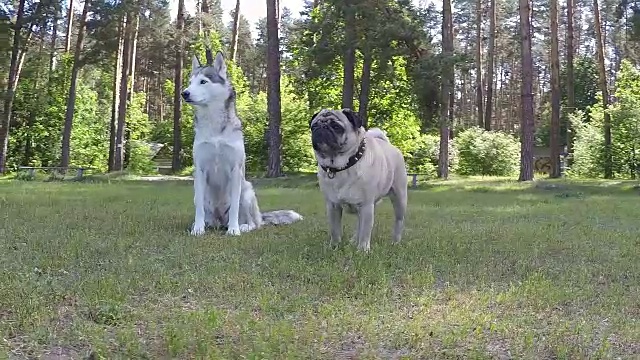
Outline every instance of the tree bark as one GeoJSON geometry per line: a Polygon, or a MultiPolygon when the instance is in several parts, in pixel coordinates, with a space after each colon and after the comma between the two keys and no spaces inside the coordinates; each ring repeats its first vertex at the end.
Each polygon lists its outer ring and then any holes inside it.
{"type": "Polygon", "coordinates": [[[67,24],[65,42],[65,53],[69,53],[71,46],[71,37],[73,25],[74,12],[73,10],[74,0],[69,0],[68,10],[67,15],[67,24]]]}
{"type": "Polygon", "coordinates": [[[599,75],[599,85],[601,89],[604,114],[604,175],[605,179],[611,179],[613,175],[613,165],[611,147],[611,121],[610,116],[607,110],[609,102],[606,75],[606,70],[604,60],[604,46],[601,25],[600,12],[598,0],[593,0],[596,39],[597,55],[599,75]]]}
{"type": "Polygon", "coordinates": [[[531,34],[530,9],[530,5],[529,0],[519,0],[519,8],[521,43],[521,127],[521,159],[519,181],[529,181],[533,180],[533,147],[534,125],[533,83],[533,68],[531,34]]]}
{"type": "Polygon", "coordinates": [[[453,44],[452,21],[451,4],[451,0],[443,0],[442,38],[444,61],[445,61],[442,74],[440,114],[440,139],[439,148],[438,177],[442,179],[448,179],[449,173],[449,149],[450,125],[450,109],[449,102],[451,99],[454,71],[454,66],[452,57],[453,53],[453,44]]]}
{"type": "Polygon", "coordinates": [[[61,159],[60,166],[64,168],[69,167],[70,155],[70,144],[75,106],[77,81],[78,76],[81,66],[82,66],[80,56],[84,45],[85,29],[89,7],[91,6],[91,0],[85,0],[83,7],[83,12],[80,21],[80,25],[74,53],[74,61],[71,73],[71,77],[66,106],[64,129],[63,128],[62,140],[61,159]]]}
{"type": "Polygon", "coordinates": [[[181,154],[182,143],[181,126],[181,113],[182,105],[181,101],[182,81],[183,55],[184,21],[184,0],[178,0],[178,11],[176,23],[176,29],[178,38],[176,46],[176,62],[174,70],[174,92],[173,135],[172,166],[172,172],[176,173],[180,171],[182,167],[181,154]]]}
{"type": "Polygon", "coordinates": [[[345,4],[343,9],[345,18],[345,49],[343,63],[343,79],[342,102],[342,108],[353,108],[354,89],[355,59],[356,36],[355,21],[355,10],[350,0],[345,0],[345,4]]]}
{"type": "Polygon", "coordinates": [[[240,7],[240,0],[237,0],[235,10],[233,22],[233,26],[231,46],[230,51],[231,59],[234,63],[236,61],[236,57],[238,42],[239,21],[240,7]]]}
{"type": "MultiPolygon", "coordinates": [[[[574,10],[574,0],[567,0],[567,25],[566,32],[567,30],[566,51],[566,71],[567,101],[567,108],[565,112],[567,115],[571,114],[575,111],[574,64],[574,10]]],[[[567,153],[573,153],[573,138],[570,119],[569,121],[569,116],[566,116],[566,135],[567,153]]]]}
{"type": "Polygon", "coordinates": [[[60,15],[60,2],[55,2],[53,12],[54,12],[52,22],[52,34],[50,46],[48,75],[50,79],[55,66],[56,46],[58,34],[58,26],[60,15]]]}
{"type": "Polygon", "coordinates": [[[131,58],[133,25],[133,15],[129,10],[125,16],[123,48],[122,74],[120,79],[118,118],[116,129],[116,139],[115,148],[114,171],[122,171],[124,168],[125,139],[126,116],[128,92],[128,81],[129,75],[128,71],[130,67],[129,63],[131,58]]]}
{"type": "Polygon", "coordinates": [[[278,0],[267,0],[267,69],[268,83],[267,94],[269,119],[268,138],[268,162],[267,177],[278,177],[282,175],[281,162],[281,135],[280,131],[281,117],[280,76],[279,40],[278,31],[278,0]]]}
{"type": "Polygon", "coordinates": [[[479,127],[484,127],[484,122],[483,117],[484,113],[483,98],[482,66],[482,34],[481,30],[482,16],[482,0],[476,0],[476,60],[475,58],[476,66],[476,95],[477,119],[479,127]]]}
{"type": "Polygon", "coordinates": [[[550,148],[551,165],[550,178],[557,178],[561,176],[560,169],[560,115],[561,98],[560,81],[560,75],[558,35],[558,8],[557,4],[558,0],[550,0],[550,19],[551,41],[551,106],[552,108],[550,134],[550,148]]]}
{"type": "Polygon", "coordinates": [[[119,23],[118,30],[118,48],[116,52],[116,61],[114,71],[113,96],[112,97],[112,111],[110,123],[110,128],[108,166],[108,171],[111,172],[115,170],[115,158],[116,134],[117,130],[116,126],[118,117],[120,95],[119,94],[120,89],[119,87],[122,75],[123,50],[124,38],[124,22],[127,21],[123,18],[119,23]]]}
{"type": "Polygon", "coordinates": [[[362,120],[363,126],[366,130],[368,127],[368,108],[369,98],[371,79],[371,72],[373,60],[370,48],[363,50],[363,67],[361,79],[361,88],[359,100],[359,106],[358,113],[362,120]]]}
{"type": "Polygon", "coordinates": [[[496,0],[491,0],[490,5],[490,26],[489,43],[487,65],[487,73],[486,80],[487,84],[486,101],[486,106],[484,120],[484,128],[487,130],[491,130],[492,126],[493,94],[494,72],[494,67],[496,32],[496,0]]]}
{"type": "Polygon", "coordinates": [[[25,0],[19,2],[16,18],[11,55],[9,74],[3,112],[0,116],[3,116],[0,120],[0,175],[7,172],[6,166],[8,151],[9,132],[10,128],[10,122],[13,104],[15,97],[15,92],[24,57],[25,50],[20,55],[20,34],[22,27],[24,14],[25,0]]]}
{"type": "Polygon", "coordinates": [[[130,89],[129,94],[130,98],[134,92],[135,88],[135,83],[136,77],[135,79],[136,62],[137,50],[138,38],[140,22],[140,15],[138,11],[135,20],[135,30],[134,30],[132,46],[130,64],[130,74],[129,74],[131,81],[130,89]]]}

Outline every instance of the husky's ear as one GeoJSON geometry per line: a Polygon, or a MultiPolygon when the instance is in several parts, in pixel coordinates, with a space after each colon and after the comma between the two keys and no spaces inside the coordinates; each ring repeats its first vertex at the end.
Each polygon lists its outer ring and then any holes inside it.
{"type": "Polygon", "coordinates": [[[227,69],[225,61],[222,52],[218,51],[215,58],[213,66],[214,69],[222,78],[226,79],[227,77],[227,69]]]}
{"type": "Polygon", "coordinates": [[[309,126],[310,128],[313,121],[317,116],[320,112],[319,110],[318,112],[314,113],[309,121],[309,126]]]}
{"type": "Polygon", "coordinates": [[[199,60],[196,55],[193,55],[192,60],[192,71],[200,67],[201,65],[200,61],[199,60]]]}
{"type": "Polygon", "coordinates": [[[342,109],[343,115],[344,114],[352,125],[356,130],[363,126],[362,120],[359,115],[359,114],[350,109],[346,108],[342,109]]]}

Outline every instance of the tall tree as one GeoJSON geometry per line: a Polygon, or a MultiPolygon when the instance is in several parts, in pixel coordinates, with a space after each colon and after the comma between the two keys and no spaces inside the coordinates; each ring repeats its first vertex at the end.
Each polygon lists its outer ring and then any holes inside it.
{"type": "Polygon", "coordinates": [[[494,71],[495,44],[496,40],[496,0],[490,0],[490,21],[489,40],[487,64],[487,75],[485,80],[487,84],[486,99],[486,104],[484,120],[484,128],[487,130],[491,130],[492,126],[492,117],[493,95],[494,71]]]}
{"type": "MultiPolygon", "coordinates": [[[[0,174],[6,173],[6,166],[8,150],[10,123],[13,105],[15,98],[15,92],[17,85],[19,76],[24,59],[26,45],[21,52],[21,32],[24,18],[25,0],[20,0],[16,16],[14,30],[8,81],[4,101],[4,107],[0,121],[0,174]]],[[[26,38],[25,43],[29,40],[26,38]]]]}
{"type": "Polygon", "coordinates": [[[116,60],[114,70],[112,104],[110,126],[109,146],[108,163],[108,171],[111,172],[115,170],[115,151],[116,141],[117,125],[119,106],[120,95],[119,94],[122,71],[124,36],[125,26],[124,27],[124,17],[120,19],[118,27],[118,46],[116,52],[116,60]]]}
{"type": "Polygon", "coordinates": [[[122,74],[120,79],[118,119],[116,129],[115,157],[114,162],[114,171],[121,171],[124,169],[125,155],[125,142],[126,120],[126,116],[128,101],[128,85],[132,46],[134,31],[134,14],[131,9],[136,6],[128,1],[124,3],[127,9],[125,17],[123,48],[122,74]]]}
{"type": "Polygon", "coordinates": [[[89,9],[91,5],[91,0],[85,0],[75,47],[73,68],[72,66],[70,84],[67,99],[64,127],[62,135],[61,157],[60,166],[64,168],[69,167],[70,155],[70,149],[71,135],[73,124],[73,119],[75,111],[76,91],[78,75],[82,65],[81,55],[84,43],[85,31],[86,23],[89,9]]]}
{"type": "Polygon", "coordinates": [[[343,5],[343,9],[345,25],[345,41],[344,48],[343,71],[342,108],[353,108],[355,73],[355,54],[357,38],[356,29],[356,11],[352,0],[344,0],[343,5]]]}
{"type": "Polygon", "coordinates": [[[181,170],[181,157],[180,157],[182,145],[181,136],[181,110],[182,108],[181,97],[183,58],[183,54],[184,18],[184,0],[178,0],[178,10],[176,22],[177,39],[176,48],[176,60],[174,72],[174,96],[173,133],[172,171],[175,173],[181,170]]]}
{"type": "Polygon", "coordinates": [[[239,22],[240,12],[240,0],[237,0],[235,9],[234,13],[233,22],[232,37],[230,51],[232,61],[236,63],[236,58],[238,43],[239,28],[240,20],[239,22]]]}
{"type": "Polygon", "coordinates": [[[69,52],[71,48],[71,36],[73,27],[74,11],[73,6],[74,8],[74,0],[69,0],[68,4],[67,21],[66,33],[65,42],[65,53],[69,52]]]}
{"type": "MultiPolygon", "coordinates": [[[[567,0],[567,7],[566,44],[566,84],[567,90],[566,113],[569,114],[575,111],[575,106],[574,55],[575,50],[574,45],[574,0],[567,0]]],[[[566,120],[566,137],[567,151],[570,155],[573,151],[573,138],[571,128],[571,124],[568,116],[565,116],[566,120]]]]}
{"type": "Polygon", "coordinates": [[[594,0],[593,5],[597,53],[598,66],[599,84],[602,96],[602,103],[604,111],[604,177],[609,180],[613,175],[613,164],[611,146],[611,120],[609,112],[607,111],[609,102],[608,95],[606,72],[604,53],[604,43],[602,33],[600,12],[598,0],[594,0]]]}
{"type": "Polygon", "coordinates": [[[281,135],[280,131],[281,117],[280,73],[280,59],[279,46],[278,23],[278,11],[279,7],[278,0],[267,0],[267,74],[268,80],[267,95],[269,120],[268,135],[268,160],[267,177],[278,177],[282,175],[281,156],[281,135]]]}
{"type": "Polygon", "coordinates": [[[533,151],[534,129],[533,61],[532,54],[531,23],[530,19],[531,13],[531,9],[529,0],[519,0],[520,33],[521,37],[521,98],[521,156],[519,181],[529,181],[533,180],[533,151]]]}
{"type": "Polygon", "coordinates": [[[551,53],[550,57],[551,63],[551,105],[552,111],[551,116],[550,139],[550,148],[551,166],[550,177],[555,178],[560,177],[560,161],[559,157],[560,141],[560,105],[561,100],[560,85],[560,75],[558,35],[558,8],[557,4],[558,0],[550,0],[550,19],[551,41],[551,53]]]}
{"type": "Polygon", "coordinates": [[[444,65],[442,72],[440,115],[440,136],[438,170],[438,176],[443,179],[447,179],[449,175],[449,148],[450,126],[451,126],[449,113],[450,109],[449,102],[452,89],[454,73],[453,52],[453,41],[451,0],[444,0],[442,14],[442,42],[444,65]]]}
{"type": "Polygon", "coordinates": [[[482,4],[482,0],[476,0],[476,60],[476,96],[477,116],[478,126],[482,127],[484,126],[483,113],[484,110],[483,99],[482,65],[482,4]]]}

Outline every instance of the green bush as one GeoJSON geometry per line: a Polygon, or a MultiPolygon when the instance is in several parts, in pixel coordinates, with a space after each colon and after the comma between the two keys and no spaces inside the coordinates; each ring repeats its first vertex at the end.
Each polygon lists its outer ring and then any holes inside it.
{"type": "Polygon", "coordinates": [[[155,173],[155,166],[152,160],[152,151],[150,147],[147,143],[140,141],[131,141],[130,147],[130,151],[129,162],[127,169],[130,173],[135,174],[148,174],[155,173]]]}
{"type": "MultiPolygon", "coordinates": [[[[439,155],[440,139],[439,135],[429,134],[422,134],[416,143],[416,150],[407,155],[407,168],[410,173],[426,174],[431,178],[435,178],[437,175],[437,170],[439,162],[439,155]]],[[[455,171],[457,163],[457,150],[454,145],[454,141],[449,141],[449,168],[451,172],[455,171]]]]}
{"type": "Polygon", "coordinates": [[[458,156],[457,173],[461,175],[477,175],[500,176],[507,176],[515,174],[518,170],[520,157],[520,146],[518,140],[514,136],[498,131],[487,131],[478,127],[474,127],[461,132],[455,139],[455,146],[458,152],[458,156]]]}

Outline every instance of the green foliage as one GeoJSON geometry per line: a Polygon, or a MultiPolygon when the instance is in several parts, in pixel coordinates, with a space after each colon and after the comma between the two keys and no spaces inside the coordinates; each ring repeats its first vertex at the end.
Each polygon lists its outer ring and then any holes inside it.
{"type": "Polygon", "coordinates": [[[598,104],[591,108],[591,118],[589,122],[583,122],[584,113],[581,111],[577,111],[569,116],[574,133],[573,162],[571,168],[568,172],[569,176],[596,178],[602,177],[602,172],[604,161],[604,148],[602,118],[602,106],[598,104]]]}
{"type": "Polygon", "coordinates": [[[455,140],[455,144],[459,153],[458,172],[461,175],[480,175],[509,176],[517,173],[520,157],[520,146],[518,140],[513,136],[500,131],[487,131],[478,127],[472,127],[458,134],[455,140]]]}
{"type": "MultiPolygon", "coordinates": [[[[435,178],[437,174],[437,170],[439,162],[439,155],[440,139],[439,135],[433,134],[422,134],[418,140],[416,149],[412,152],[405,156],[408,172],[413,173],[426,174],[431,178],[435,178]]],[[[458,156],[457,148],[454,145],[454,141],[449,141],[449,168],[451,172],[454,172],[457,166],[458,156]]]]}
{"type": "MultiPolygon", "coordinates": [[[[635,178],[638,173],[640,161],[640,72],[629,61],[623,60],[617,79],[615,96],[618,101],[608,109],[611,119],[612,152],[614,176],[621,178],[635,178]]],[[[589,123],[582,123],[574,116],[572,123],[576,130],[576,136],[573,167],[571,171],[573,175],[583,177],[601,177],[604,163],[604,112],[602,107],[599,103],[590,108],[589,123]]]]}
{"type": "Polygon", "coordinates": [[[155,166],[152,160],[152,151],[148,143],[141,141],[137,140],[133,140],[130,144],[129,149],[130,149],[129,162],[127,169],[129,173],[136,174],[149,174],[155,172],[155,166]]]}

